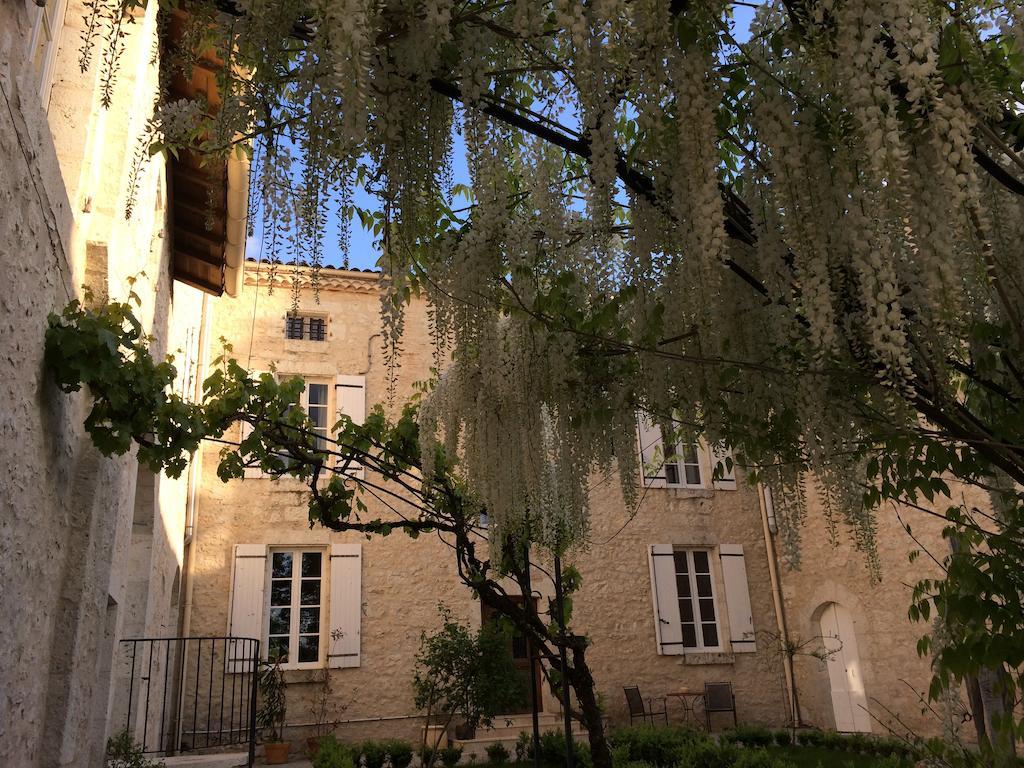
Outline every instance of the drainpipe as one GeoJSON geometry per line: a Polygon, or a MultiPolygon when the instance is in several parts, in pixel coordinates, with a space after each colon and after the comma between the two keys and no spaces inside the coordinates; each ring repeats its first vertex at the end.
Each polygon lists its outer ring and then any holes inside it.
{"type": "MultiPolygon", "coordinates": [[[[768,486],[758,483],[758,498],[769,569],[770,582],[777,621],[777,625],[784,651],[789,642],[786,617],[773,534],[776,528],[776,521],[771,491],[768,486]]],[[[784,677],[790,705],[790,717],[793,728],[800,724],[801,718],[793,660],[787,652],[783,652],[784,677]]]]}

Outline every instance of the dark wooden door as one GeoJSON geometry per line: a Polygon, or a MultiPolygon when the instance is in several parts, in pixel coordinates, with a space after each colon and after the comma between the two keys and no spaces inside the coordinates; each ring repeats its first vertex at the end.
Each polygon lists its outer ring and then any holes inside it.
{"type": "MultiPolygon", "coordinates": [[[[521,682],[520,689],[520,700],[512,710],[504,714],[523,714],[532,712],[530,675],[531,669],[530,659],[531,649],[528,638],[517,630],[513,629],[508,645],[508,650],[521,682]]],[[[481,604],[481,614],[483,623],[495,620],[500,617],[493,609],[488,606],[481,604]]],[[[542,711],[541,680],[540,670],[538,663],[536,673],[536,685],[538,700],[538,711],[542,711]]],[[[516,600],[521,601],[522,597],[516,600]]]]}

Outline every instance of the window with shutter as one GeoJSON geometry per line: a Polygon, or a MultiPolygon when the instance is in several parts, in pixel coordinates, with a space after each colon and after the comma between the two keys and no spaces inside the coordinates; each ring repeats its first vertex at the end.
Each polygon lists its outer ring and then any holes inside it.
{"type": "Polygon", "coordinates": [[[704,451],[697,442],[681,442],[674,446],[666,439],[661,426],[653,421],[649,415],[643,412],[637,412],[637,431],[644,485],[648,488],[705,488],[706,484],[702,458],[704,451]]]}
{"type": "MultiPolygon", "coordinates": [[[[335,399],[338,421],[343,416],[347,416],[356,424],[364,424],[366,411],[366,394],[365,375],[354,375],[338,374],[335,381],[335,399]]],[[[348,464],[347,475],[359,479],[363,478],[364,468],[358,463],[353,461],[348,464]]],[[[337,457],[339,467],[344,461],[343,457],[337,457]]]]}
{"type": "Polygon", "coordinates": [[[730,627],[730,641],[733,653],[756,652],[756,640],[744,557],[742,545],[736,544],[722,544],[719,548],[727,609],[730,627]]]}
{"type": "Polygon", "coordinates": [[[67,7],[67,0],[46,0],[45,6],[38,8],[30,45],[30,55],[33,74],[35,78],[43,108],[47,110],[53,84],[55,65],[67,7]]]}
{"type": "Polygon", "coordinates": [[[688,652],[717,652],[723,649],[714,576],[711,565],[711,552],[701,549],[679,549],[670,544],[650,545],[649,557],[654,605],[654,614],[659,654],[676,655],[688,652]]]}
{"type": "MultiPolygon", "coordinates": [[[[262,652],[266,657],[266,644],[263,629],[264,589],[267,557],[265,544],[238,544],[234,546],[230,586],[228,636],[236,638],[258,639],[262,641],[262,652]]],[[[229,642],[226,664],[228,672],[251,672],[251,665],[248,661],[248,644],[229,642]]]]}
{"type": "Polygon", "coordinates": [[[361,629],[361,544],[333,543],[330,552],[330,614],[327,663],[330,668],[360,667],[361,629]]]}

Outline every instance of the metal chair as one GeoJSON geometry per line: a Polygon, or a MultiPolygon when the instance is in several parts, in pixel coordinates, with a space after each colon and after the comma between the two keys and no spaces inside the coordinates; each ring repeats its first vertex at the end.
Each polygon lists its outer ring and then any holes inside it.
{"type": "Polygon", "coordinates": [[[717,683],[704,683],[704,706],[708,732],[711,732],[711,714],[732,712],[735,728],[737,724],[737,717],[735,699],[731,682],[721,682],[717,683]]]}
{"type": "Polygon", "coordinates": [[[662,717],[666,726],[668,722],[666,699],[663,697],[643,698],[637,686],[630,686],[623,689],[626,697],[630,716],[631,726],[636,718],[640,718],[644,721],[654,725],[656,717],[662,717]],[[661,709],[655,709],[653,705],[654,701],[660,701],[661,709]]]}

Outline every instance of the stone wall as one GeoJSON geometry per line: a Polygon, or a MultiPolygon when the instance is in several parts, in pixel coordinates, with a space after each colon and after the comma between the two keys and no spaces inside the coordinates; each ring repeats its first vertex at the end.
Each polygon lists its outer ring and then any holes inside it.
{"type": "MultiPolygon", "coordinates": [[[[414,539],[398,534],[370,539],[308,527],[304,490],[297,481],[250,478],[223,483],[214,474],[219,447],[207,445],[198,504],[190,624],[193,634],[219,635],[227,631],[234,544],[326,546],[335,541],[362,543],[362,651],[360,667],[330,670],[330,719],[344,721],[337,731],[342,738],[417,737],[421,721],[412,705],[412,672],[421,632],[440,626],[436,605],[442,600],[461,620],[478,625],[481,607],[458,581],[451,552],[436,536],[414,539]]],[[[741,723],[782,723],[786,709],[782,669],[765,645],[758,653],[658,656],[647,551],[655,543],[714,548],[723,543],[743,545],[756,630],[777,631],[757,493],[741,482],[739,491],[650,490],[631,518],[622,500],[616,478],[594,478],[594,525],[589,548],[570,557],[583,573],[583,588],[575,600],[574,623],[594,640],[589,656],[604,705],[613,723],[629,722],[622,686],[636,683],[647,697],[685,688],[700,688],[705,681],[732,681],[735,686],[741,723]]],[[[366,374],[368,406],[380,402],[393,415],[413,390],[412,383],[427,379],[433,359],[424,306],[415,302],[409,310],[395,402],[386,403],[387,377],[380,353],[379,301],[375,275],[327,270],[322,273],[319,303],[307,282],[298,295],[299,311],[328,316],[328,338],[325,342],[285,340],[283,327],[293,299],[286,267],[280,267],[273,292],[268,291],[266,265],[258,292],[251,263],[240,300],[218,308],[210,338],[226,337],[239,361],[248,368],[332,379],[337,374],[366,374]]],[[[315,671],[287,670],[289,737],[297,739],[309,734],[314,700],[320,690],[315,671]]],[[[380,504],[368,497],[369,516],[385,513],[380,504]]],[[[546,693],[544,711],[557,712],[557,703],[546,693]]],[[[542,581],[535,585],[544,595],[552,594],[551,585],[542,581]]],[[[679,720],[679,703],[669,702],[671,718],[679,720]]],[[[718,595],[723,595],[722,575],[715,564],[718,595]]],[[[727,615],[719,616],[723,633],[727,632],[727,615]]],[[[726,716],[717,725],[732,724],[726,716]]]]}
{"type": "MultiPolygon", "coordinates": [[[[887,505],[877,510],[877,540],[880,565],[879,579],[871,573],[865,554],[857,550],[848,531],[840,522],[834,543],[814,484],[808,487],[809,508],[802,536],[800,566],[781,565],[787,624],[792,641],[807,644],[796,665],[802,716],[807,723],[825,728],[836,727],[826,663],[809,654],[821,649],[819,617],[830,602],[846,608],[852,619],[873,732],[885,734],[890,728],[901,734],[910,731],[927,737],[942,735],[947,724],[927,711],[924,702],[930,680],[930,660],[915,653],[917,640],[932,629],[930,623],[913,623],[908,617],[912,586],[922,579],[939,577],[940,572],[925,552],[911,564],[908,553],[924,548],[940,559],[948,552],[948,545],[941,537],[942,521],[917,509],[887,505]],[[904,524],[910,525],[913,538],[905,531],[904,524]]],[[[934,709],[941,713],[945,708],[939,703],[934,709]]],[[[934,509],[942,512],[938,499],[934,509]]]]}
{"type": "MultiPolygon", "coordinates": [[[[56,390],[43,367],[43,336],[48,315],[80,295],[83,281],[122,299],[127,295],[126,277],[145,272],[136,289],[143,301],[139,314],[159,353],[169,348],[172,328],[182,328],[195,319],[201,300],[189,289],[171,289],[168,251],[163,234],[166,201],[161,157],[151,159],[140,178],[133,218],[125,219],[131,159],[156,88],[155,3],[129,27],[110,110],[99,105],[96,66],[82,74],[77,62],[84,6],[75,0],[68,3],[55,64],[53,90],[45,108],[29,60],[29,41],[38,9],[31,2],[0,3],[0,260],[5,288],[0,293],[0,451],[9,458],[0,486],[0,581],[0,612],[7,625],[0,651],[0,764],[24,766],[101,766],[109,703],[111,658],[124,618],[124,564],[129,560],[137,466],[132,456],[104,460],[81,428],[89,405],[84,392],[67,396],[56,390]]],[[[162,490],[152,509],[152,527],[180,550],[180,505],[162,490]]],[[[170,566],[163,548],[151,547],[150,568],[164,573],[170,566]]]]}

